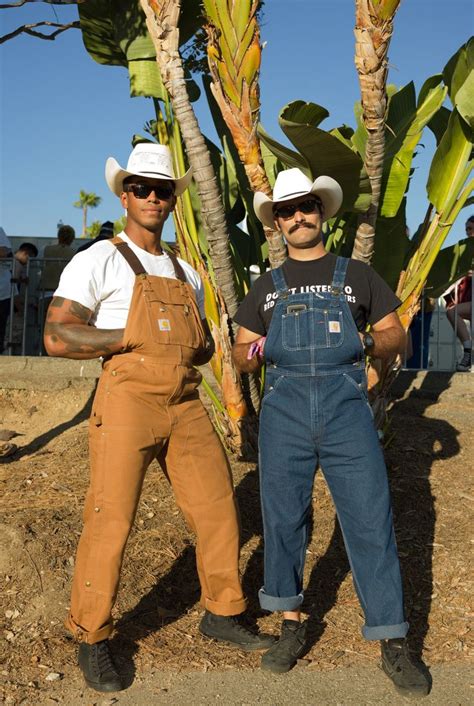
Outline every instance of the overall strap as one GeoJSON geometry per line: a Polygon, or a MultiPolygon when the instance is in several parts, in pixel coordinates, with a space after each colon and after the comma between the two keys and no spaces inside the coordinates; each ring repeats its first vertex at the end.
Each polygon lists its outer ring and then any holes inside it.
{"type": "Polygon", "coordinates": [[[175,274],[177,279],[187,283],[187,279],[183,268],[179,262],[177,257],[174,252],[168,251],[167,253],[171,260],[174,268],[175,274]]]}
{"type": "Polygon", "coordinates": [[[139,259],[133,251],[126,242],[121,239],[120,237],[116,236],[109,241],[114,245],[130,266],[136,276],[146,274],[146,271],[143,266],[139,259]]]}
{"type": "Polygon", "coordinates": [[[337,258],[331,286],[331,296],[335,298],[339,298],[343,294],[346,274],[347,268],[350,259],[339,256],[337,258]]]}
{"type": "Polygon", "coordinates": [[[288,287],[283,273],[282,266],[279,267],[272,270],[271,269],[271,273],[276,292],[279,298],[287,299],[288,295],[288,287]]]}

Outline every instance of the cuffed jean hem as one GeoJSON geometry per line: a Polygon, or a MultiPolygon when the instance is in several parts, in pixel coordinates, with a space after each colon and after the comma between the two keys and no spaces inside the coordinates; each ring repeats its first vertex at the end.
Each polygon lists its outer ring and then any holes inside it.
{"type": "Polygon", "coordinates": [[[407,634],[409,627],[409,623],[404,621],[403,623],[394,625],[379,626],[369,627],[364,625],[362,628],[362,634],[365,639],[370,640],[382,640],[398,638],[404,638],[407,634]]]}
{"type": "Polygon", "coordinates": [[[216,615],[225,616],[231,616],[243,613],[247,608],[248,603],[247,599],[243,598],[237,601],[227,602],[217,602],[203,596],[200,601],[203,608],[216,615]]]}
{"type": "Polygon", "coordinates": [[[298,609],[303,602],[304,597],[302,593],[294,596],[286,597],[279,597],[267,595],[262,587],[258,594],[260,605],[262,609],[273,612],[278,611],[293,611],[298,609]]]}
{"type": "Polygon", "coordinates": [[[77,641],[89,644],[94,644],[108,638],[111,634],[113,630],[113,622],[111,621],[97,630],[91,631],[87,631],[75,623],[70,614],[65,621],[65,626],[72,634],[77,641]]]}

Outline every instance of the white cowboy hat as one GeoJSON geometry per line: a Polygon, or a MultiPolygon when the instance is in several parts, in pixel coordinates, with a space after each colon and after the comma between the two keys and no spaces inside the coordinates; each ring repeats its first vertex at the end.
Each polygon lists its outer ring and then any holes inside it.
{"type": "Polygon", "coordinates": [[[127,168],[123,169],[113,157],[109,157],[106,162],[105,171],[106,182],[113,193],[119,198],[123,190],[123,180],[130,176],[141,176],[156,179],[161,179],[175,182],[175,195],[180,196],[188,186],[191,180],[192,172],[192,167],[181,177],[175,177],[173,168],[171,152],[167,146],[154,143],[139,143],[134,148],[128,160],[127,168]]]}
{"type": "Polygon", "coordinates": [[[320,176],[313,183],[299,168],[293,168],[279,172],[273,190],[273,201],[262,192],[255,192],[253,202],[255,213],[264,226],[274,229],[274,219],[273,210],[274,204],[291,200],[305,195],[314,194],[320,198],[324,208],[323,221],[327,220],[336,214],[342,203],[343,194],[342,189],[338,182],[329,176],[320,176]]]}

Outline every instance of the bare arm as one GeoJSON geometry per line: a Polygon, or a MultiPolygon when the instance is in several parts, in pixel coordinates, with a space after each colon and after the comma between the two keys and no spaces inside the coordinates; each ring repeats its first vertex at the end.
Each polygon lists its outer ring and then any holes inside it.
{"type": "Polygon", "coordinates": [[[249,361],[247,357],[250,345],[261,338],[262,336],[243,327],[240,327],[237,334],[235,343],[232,349],[232,357],[237,369],[241,372],[251,373],[259,370],[263,363],[264,358],[257,353],[249,361]]]}
{"type": "Polygon", "coordinates": [[[193,362],[194,365],[203,365],[210,361],[215,351],[215,344],[207,322],[204,318],[201,322],[206,336],[206,347],[201,351],[197,354],[193,362]]]}
{"type": "MultiPolygon", "coordinates": [[[[368,355],[373,358],[389,358],[397,354],[405,352],[406,342],[406,334],[402,326],[399,318],[396,312],[392,312],[373,325],[370,332],[373,337],[375,344],[368,355]]],[[[360,333],[361,338],[364,335],[360,333]]]]}
{"type": "Polygon", "coordinates": [[[49,355],[77,359],[91,359],[119,352],[123,345],[123,337],[124,329],[97,329],[89,324],[93,312],[76,301],[54,296],[48,310],[44,333],[44,344],[49,355]]]}

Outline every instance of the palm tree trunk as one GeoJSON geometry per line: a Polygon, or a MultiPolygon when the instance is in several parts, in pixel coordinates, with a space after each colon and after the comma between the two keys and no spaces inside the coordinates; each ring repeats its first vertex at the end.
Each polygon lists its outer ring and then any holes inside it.
{"type": "Polygon", "coordinates": [[[181,4],[181,0],[139,0],[147,18],[147,26],[155,47],[157,60],[164,84],[171,98],[174,114],[179,122],[189,161],[202,203],[202,214],[217,284],[221,290],[230,316],[235,314],[238,304],[230,248],[230,241],[224,208],[217,184],[209,153],[188,96],[179,49],[179,31],[178,26],[181,4]]]}
{"type": "Polygon", "coordinates": [[[87,227],[87,205],[83,205],[83,221],[82,236],[80,237],[84,238],[86,237],[87,227]]]}
{"type": "Polygon", "coordinates": [[[366,146],[365,165],[372,188],[372,198],[370,207],[361,219],[356,235],[352,257],[370,264],[374,250],[375,228],[379,205],[383,172],[385,136],[385,124],[387,105],[386,83],[387,77],[388,49],[393,30],[393,18],[401,0],[356,0],[355,55],[355,62],[359,77],[364,124],[368,134],[366,146]]]}

